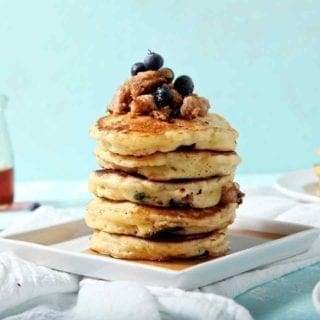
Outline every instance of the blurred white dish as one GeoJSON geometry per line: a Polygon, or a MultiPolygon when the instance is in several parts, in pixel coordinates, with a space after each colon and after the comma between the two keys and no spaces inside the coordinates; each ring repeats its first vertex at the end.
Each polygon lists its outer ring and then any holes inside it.
{"type": "Polygon", "coordinates": [[[313,291],[312,297],[313,303],[315,307],[319,314],[320,312],[320,282],[318,282],[318,283],[315,287],[313,291]]]}
{"type": "Polygon", "coordinates": [[[310,202],[320,202],[320,198],[316,194],[316,187],[318,183],[318,180],[311,168],[307,170],[297,171],[288,173],[278,178],[275,185],[278,191],[290,197],[301,201],[310,202]]]}

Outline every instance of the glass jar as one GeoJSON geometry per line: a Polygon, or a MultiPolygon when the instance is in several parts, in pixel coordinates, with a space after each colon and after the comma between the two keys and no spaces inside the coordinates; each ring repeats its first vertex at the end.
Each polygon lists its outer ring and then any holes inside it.
{"type": "Polygon", "coordinates": [[[0,209],[1,209],[10,205],[13,203],[14,195],[14,167],[13,154],[10,140],[5,117],[5,109],[8,103],[8,97],[0,94],[0,209]]]}

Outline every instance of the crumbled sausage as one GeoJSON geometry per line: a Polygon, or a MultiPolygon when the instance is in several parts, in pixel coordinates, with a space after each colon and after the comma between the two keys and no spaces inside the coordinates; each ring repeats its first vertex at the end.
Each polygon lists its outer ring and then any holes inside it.
{"type": "Polygon", "coordinates": [[[180,113],[183,118],[191,119],[195,118],[199,116],[203,117],[203,116],[207,115],[210,105],[208,100],[202,97],[201,97],[194,94],[192,95],[187,96],[183,99],[183,103],[180,109],[180,113]]]}
{"type": "Polygon", "coordinates": [[[171,81],[171,83],[167,84],[167,87],[170,89],[174,89],[174,85],[171,81]]]}
{"type": "Polygon", "coordinates": [[[170,119],[171,112],[171,108],[168,106],[167,106],[160,109],[152,111],[151,115],[156,119],[164,121],[166,121],[170,119]]]}
{"type": "Polygon", "coordinates": [[[238,192],[237,193],[237,201],[236,201],[238,205],[242,204],[243,202],[243,198],[245,197],[245,193],[243,193],[240,189],[240,187],[238,183],[234,183],[235,186],[238,192]]]}
{"type": "Polygon", "coordinates": [[[156,109],[156,104],[155,104],[153,95],[149,95],[143,95],[139,96],[132,101],[130,105],[131,115],[134,116],[150,114],[152,111],[156,109]]]}
{"type": "Polygon", "coordinates": [[[157,119],[165,121],[171,121],[173,118],[180,117],[188,119],[193,119],[199,116],[202,117],[207,114],[209,107],[209,102],[207,99],[200,97],[195,94],[190,95],[183,98],[181,94],[176,90],[174,88],[172,83],[167,83],[172,81],[173,74],[171,70],[167,68],[164,68],[156,71],[150,70],[149,71],[141,72],[125,81],[123,85],[117,90],[108,108],[109,113],[117,115],[131,112],[131,116],[144,115],[148,114],[157,119]],[[159,109],[156,106],[152,93],[155,89],[163,85],[166,84],[172,93],[172,101],[169,106],[159,109]]]}
{"type": "Polygon", "coordinates": [[[139,73],[135,76],[130,79],[129,80],[129,86],[132,98],[133,97],[134,98],[140,95],[147,93],[167,82],[166,73],[167,72],[162,72],[161,70],[155,71],[149,70],[151,71],[141,72],[139,73]]]}
{"type": "Polygon", "coordinates": [[[232,183],[232,184],[223,188],[222,191],[221,196],[220,203],[224,205],[231,203],[235,203],[240,204],[242,203],[242,200],[245,194],[240,191],[239,186],[237,183],[232,183]]]}
{"type": "Polygon", "coordinates": [[[125,81],[123,85],[119,87],[114,96],[108,108],[109,112],[113,114],[123,114],[129,111],[129,105],[133,100],[139,96],[150,92],[168,81],[169,73],[168,69],[162,69],[157,71],[151,71],[141,72],[125,81]]]}
{"type": "Polygon", "coordinates": [[[113,114],[123,114],[129,111],[129,105],[132,99],[131,98],[130,89],[128,85],[128,81],[126,81],[123,85],[119,87],[114,95],[112,100],[108,108],[109,112],[113,114]]]}
{"type": "Polygon", "coordinates": [[[167,82],[171,82],[172,84],[171,80],[172,81],[174,77],[174,74],[172,70],[168,68],[163,68],[159,70],[161,72],[161,76],[162,74],[167,80],[167,82]]]}
{"type": "Polygon", "coordinates": [[[173,96],[172,99],[172,104],[173,108],[180,108],[183,102],[183,98],[179,92],[177,90],[173,89],[171,91],[173,96]]]}

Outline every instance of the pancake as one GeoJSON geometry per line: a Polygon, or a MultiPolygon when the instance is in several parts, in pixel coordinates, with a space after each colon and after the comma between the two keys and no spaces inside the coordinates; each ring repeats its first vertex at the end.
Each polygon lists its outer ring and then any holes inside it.
{"type": "Polygon", "coordinates": [[[181,208],[164,208],[142,205],[129,202],[118,202],[97,198],[88,203],[85,219],[86,223],[90,228],[104,231],[110,233],[132,235],[140,237],[149,237],[161,234],[167,234],[186,235],[210,232],[214,230],[225,228],[234,221],[237,204],[233,203],[223,206],[218,206],[205,209],[181,208]]]}
{"type": "Polygon", "coordinates": [[[180,207],[190,206],[196,208],[205,208],[212,207],[218,204],[222,196],[222,192],[223,188],[227,190],[233,187],[233,175],[204,179],[163,182],[151,181],[144,178],[119,171],[107,170],[99,170],[92,173],[89,178],[89,190],[98,197],[101,197],[117,201],[128,201],[156,206],[165,207],[171,206],[180,207]]]}
{"type": "Polygon", "coordinates": [[[142,156],[159,152],[166,152],[173,151],[184,146],[191,146],[197,150],[234,151],[236,146],[236,141],[238,134],[223,117],[217,114],[209,114],[205,117],[201,117],[191,120],[180,118],[176,118],[169,122],[159,120],[149,116],[145,116],[131,117],[129,113],[121,115],[109,115],[101,118],[91,127],[90,132],[91,136],[101,142],[107,150],[117,154],[126,155],[142,156]]]}
{"type": "Polygon", "coordinates": [[[97,162],[102,168],[108,169],[119,170],[144,176],[150,180],[165,181],[175,179],[183,179],[204,178],[208,177],[233,174],[237,166],[241,160],[239,156],[234,152],[222,152],[191,150],[164,153],[158,152],[151,155],[140,157],[125,155],[119,155],[106,150],[101,144],[95,151],[97,162]]]}
{"type": "Polygon", "coordinates": [[[115,258],[127,259],[156,260],[160,261],[167,260],[174,258],[192,258],[206,255],[211,256],[220,256],[225,254],[228,249],[228,244],[226,234],[226,230],[221,230],[211,233],[180,240],[175,239],[175,241],[153,240],[123,235],[116,235],[101,231],[95,230],[91,238],[90,245],[91,249],[105,255],[109,255],[115,258]]]}

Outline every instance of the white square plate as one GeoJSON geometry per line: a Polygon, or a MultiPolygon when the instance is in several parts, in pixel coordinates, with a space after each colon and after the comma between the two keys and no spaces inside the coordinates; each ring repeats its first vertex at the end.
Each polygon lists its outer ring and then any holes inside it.
{"type": "Polygon", "coordinates": [[[13,235],[0,239],[0,251],[12,250],[19,256],[34,263],[55,269],[91,277],[108,280],[129,280],[151,285],[174,287],[189,289],[203,286],[278,260],[298,254],[308,249],[320,233],[320,229],[312,228],[305,226],[261,219],[238,217],[235,222],[229,229],[230,250],[227,255],[217,258],[195,259],[165,262],[131,261],[115,259],[97,254],[88,249],[91,231],[85,224],[83,219],[50,227],[13,235]]]}

